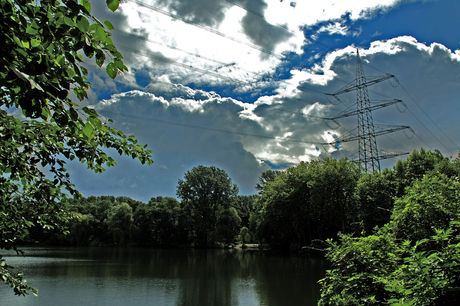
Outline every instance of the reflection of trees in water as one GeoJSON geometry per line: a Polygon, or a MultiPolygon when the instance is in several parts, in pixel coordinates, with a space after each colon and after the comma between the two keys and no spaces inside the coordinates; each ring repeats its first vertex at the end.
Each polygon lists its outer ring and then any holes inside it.
{"type": "Polygon", "coordinates": [[[316,282],[324,276],[326,265],[325,261],[321,259],[280,256],[272,256],[257,252],[234,250],[194,250],[194,256],[190,256],[184,271],[181,271],[181,276],[179,305],[238,305],[237,296],[240,292],[238,286],[252,285],[258,301],[257,305],[316,305],[319,298],[319,286],[316,282]]]}
{"type": "Polygon", "coordinates": [[[238,258],[232,250],[192,250],[192,256],[187,257],[188,261],[181,272],[181,279],[179,292],[179,305],[236,305],[235,296],[232,292],[234,281],[242,267],[238,258]]]}
{"type": "Polygon", "coordinates": [[[253,277],[256,281],[255,291],[258,293],[261,305],[317,305],[317,301],[320,296],[320,287],[317,281],[324,277],[327,266],[326,262],[322,259],[315,258],[287,257],[267,255],[262,253],[258,259],[254,261],[255,268],[253,277]]]}
{"type": "Polygon", "coordinates": [[[159,292],[167,296],[170,303],[176,300],[178,305],[315,305],[319,294],[319,287],[316,282],[324,276],[326,265],[325,260],[273,255],[253,250],[193,249],[106,248],[105,248],[54,248],[46,252],[41,251],[39,257],[51,257],[70,260],[57,260],[33,268],[36,273],[59,279],[81,278],[97,280],[97,286],[101,291],[108,286],[113,286],[113,282],[104,282],[108,279],[116,279],[118,283],[127,283],[122,288],[127,291],[127,295],[132,294],[133,286],[153,286],[147,291],[159,292]]]}

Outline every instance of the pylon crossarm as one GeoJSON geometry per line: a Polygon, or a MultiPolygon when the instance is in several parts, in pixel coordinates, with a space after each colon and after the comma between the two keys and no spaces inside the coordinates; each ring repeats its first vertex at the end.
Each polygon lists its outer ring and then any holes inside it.
{"type": "Polygon", "coordinates": [[[406,129],[413,131],[410,126],[401,126],[379,125],[375,125],[374,128],[375,136],[378,136],[406,129]]]}
{"type": "MultiPolygon", "coordinates": [[[[361,138],[367,138],[372,135],[368,134],[370,133],[366,133],[363,135],[358,135],[358,129],[356,128],[342,135],[336,140],[326,144],[333,145],[334,145],[339,142],[346,143],[344,142],[349,142],[358,140],[361,138]]],[[[373,135],[378,136],[391,133],[402,130],[406,129],[413,130],[408,126],[402,126],[380,125],[375,125],[374,127],[374,131],[373,135]]]]}
{"type": "Polygon", "coordinates": [[[379,159],[382,160],[392,158],[399,156],[411,154],[408,152],[403,152],[405,153],[400,152],[396,152],[382,151],[382,153],[379,153],[379,159]]]}
{"type": "Polygon", "coordinates": [[[378,83],[396,77],[393,75],[387,74],[383,76],[375,76],[367,77],[366,75],[366,82],[362,83],[358,85],[355,79],[354,81],[353,81],[343,87],[336,92],[332,94],[325,94],[327,95],[334,96],[349,92],[354,91],[359,87],[366,86],[370,86],[378,83]]]}
{"type": "MultiPolygon", "coordinates": [[[[373,104],[367,110],[367,108],[364,110],[372,111],[386,107],[395,104],[400,103],[404,105],[405,106],[404,102],[398,99],[394,99],[392,100],[377,101],[371,102],[373,104]]],[[[354,116],[358,114],[359,112],[358,110],[354,109],[356,105],[352,105],[346,109],[335,116],[330,118],[323,118],[326,120],[331,120],[335,121],[337,119],[354,116]]]]}

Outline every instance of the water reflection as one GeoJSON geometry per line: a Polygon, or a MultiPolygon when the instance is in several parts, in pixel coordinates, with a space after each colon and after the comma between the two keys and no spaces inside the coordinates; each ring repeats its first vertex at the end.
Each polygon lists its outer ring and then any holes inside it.
{"type": "Polygon", "coordinates": [[[279,256],[254,251],[232,250],[158,249],[67,248],[27,248],[27,257],[6,256],[7,262],[23,270],[28,278],[39,290],[39,297],[29,296],[25,298],[15,297],[7,286],[0,286],[1,305],[45,305],[57,305],[62,303],[68,305],[135,305],[315,305],[319,295],[319,287],[316,282],[324,276],[325,262],[319,259],[279,256]]]}

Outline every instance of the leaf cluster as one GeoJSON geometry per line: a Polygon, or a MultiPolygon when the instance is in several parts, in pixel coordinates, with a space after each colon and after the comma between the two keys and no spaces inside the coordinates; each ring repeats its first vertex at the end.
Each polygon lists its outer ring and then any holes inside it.
{"type": "MultiPolygon", "coordinates": [[[[99,68],[104,66],[109,77],[113,78],[127,70],[121,54],[113,44],[110,32],[114,27],[109,21],[101,22],[91,14],[91,3],[87,0],[39,0],[0,0],[0,120],[0,187],[2,191],[0,201],[0,248],[16,249],[18,238],[25,236],[33,225],[39,225],[43,228],[60,227],[69,216],[63,204],[69,195],[79,196],[65,166],[67,160],[78,160],[98,174],[108,167],[116,165],[112,157],[108,156],[105,149],[110,147],[120,154],[128,155],[150,165],[152,152],[135,139],[110,126],[111,121],[103,122],[95,110],[88,107],[81,107],[70,99],[71,90],[80,101],[87,98],[87,91],[91,85],[88,79],[88,71],[83,65],[84,56],[94,59],[99,68]]],[[[24,294],[28,289],[18,281],[13,287],[18,294],[24,294]]],[[[119,0],[107,0],[108,7],[113,11],[118,8],[119,0]]],[[[5,267],[2,271],[2,277],[9,275],[5,267]]]]}
{"type": "Polygon", "coordinates": [[[460,185],[457,179],[441,174],[431,174],[425,176],[408,190],[407,194],[396,202],[391,221],[372,235],[365,237],[354,237],[343,234],[339,242],[330,241],[327,257],[332,262],[332,268],[321,282],[322,286],[320,305],[456,305],[460,300],[460,284],[458,277],[460,270],[460,185]]]}

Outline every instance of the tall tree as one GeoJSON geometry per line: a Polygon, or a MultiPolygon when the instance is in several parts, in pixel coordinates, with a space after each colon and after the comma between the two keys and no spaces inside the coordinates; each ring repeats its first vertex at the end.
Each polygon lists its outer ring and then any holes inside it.
{"type": "Polygon", "coordinates": [[[308,244],[314,239],[323,239],[336,235],[340,231],[344,232],[350,230],[350,225],[356,216],[356,203],[354,194],[360,174],[359,168],[357,164],[346,159],[336,160],[328,158],[320,160],[315,160],[308,163],[301,162],[298,166],[290,168],[276,176],[274,180],[265,186],[260,197],[256,200],[255,205],[256,212],[251,216],[251,228],[259,239],[274,247],[286,248],[293,244],[302,245],[308,244]]]}
{"type": "Polygon", "coordinates": [[[258,182],[255,187],[257,191],[258,189],[259,194],[263,192],[263,190],[268,183],[274,181],[274,180],[276,177],[277,176],[283,172],[284,171],[274,170],[267,170],[263,172],[262,172],[259,178],[259,182],[258,182]]]}
{"type": "MultiPolygon", "coordinates": [[[[193,239],[198,246],[209,246],[223,238],[217,235],[223,232],[222,226],[232,226],[232,217],[238,217],[235,211],[230,211],[238,193],[238,189],[236,185],[232,183],[226,172],[214,166],[207,167],[200,165],[185,173],[184,179],[179,179],[176,193],[181,200],[185,212],[189,214],[192,226],[190,229],[193,239]]],[[[238,228],[234,234],[236,236],[238,228]]]]}
{"type": "MultiPolygon", "coordinates": [[[[113,44],[109,30],[114,28],[109,21],[101,22],[91,15],[91,3],[87,0],[68,0],[64,1],[46,0],[0,0],[0,188],[2,192],[0,196],[0,249],[17,249],[17,238],[28,234],[28,229],[37,224],[44,228],[58,226],[59,220],[68,218],[64,204],[67,194],[79,195],[65,167],[66,160],[78,160],[97,173],[104,171],[104,166],[115,166],[115,162],[103,148],[114,148],[116,152],[137,158],[143,163],[152,164],[151,151],[144,145],[138,144],[134,136],[127,136],[109,125],[111,121],[102,122],[95,110],[87,107],[80,108],[68,95],[71,89],[80,101],[88,97],[86,91],[90,86],[87,69],[83,68],[83,54],[94,59],[99,68],[104,66],[109,77],[113,78],[127,69],[122,60],[122,56],[113,44]],[[46,170],[50,175],[45,175],[46,170]]],[[[0,273],[3,281],[12,286],[16,294],[22,295],[31,290],[36,293],[19,274],[14,274],[2,260],[0,273]]],[[[119,0],[107,0],[108,8],[115,12],[119,4],[119,0]]]]}
{"type": "Polygon", "coordinates": [[[357,185],[356,193],[358,204],[358,213],[359,219],[362,228],[366,234],[370,234],[375,226],[382,226],[390,221],[390,217],[393,209],[394,203],[395,189],[391,181],[387,180],[389,176],[385,174],[390,170],[384,169],[383,173],[377,172],[363,174],[360,178],[357,185]]]}
{"type": "Polygon", "coordinates": [[[105,221],[107,223],[109,232],[112,236],[114,244],[118,246],[125,246],[129,243],[131,234],[132,226],[134,221],[132,208],[129,204],[125,203],[121,203],[111,208],[105,221]]]}
{"type": "Polygon", "coordinates": [[[392,175],[388,178],[394,182],[396,190],[396,196],[400,197],[404,195],[406,188],[412,185],[412,183],[422,178],[426,174],[432,172],[439,172],[451,176],[459,175],[454,163],[451,163],[450,159],[443,156],[439,150],[432,151],[421,148],[420,150],[415,150],[404,160],[398,160],[397,164],[393,167],[393,171],[387,174],[392,175]]]}

